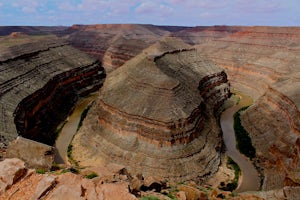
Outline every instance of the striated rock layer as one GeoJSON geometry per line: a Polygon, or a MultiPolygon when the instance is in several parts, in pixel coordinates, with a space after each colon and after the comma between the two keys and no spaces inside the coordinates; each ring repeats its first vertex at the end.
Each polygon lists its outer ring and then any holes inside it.
{"type": "Polygon", "coordinates": [[[162,36],[170,34],[172,32],[184,29],[187,27],[158,26],[150,25],[126,24],[100,24],[98,25],[74,25],[63,33],[67,38],[71,45],[99,59],[103,64],[104,68],[108,71],[114,70],[124,64],[128,60],[139,54],[144,49],[158,41],[162,36]]]}
{"type": "Polygon", "coordinates": [[[109,163],[117,163],[125,166],[134,174],[155,175],[177,181],[192,180],[200,182],[209,175],[217,171],[220,163],[221,140],[219,127],[214,114],[219,108],[229,95],[229,87],[226,75],[223,70],[202,57],[199,52],[185,44],[176,40],[162,41],[156,44],[126,63],[125,65],[109,74],[99,94],[99,98],[91,109],[80,130],[73,140],[73,157],[81,166],[96,165],[105,165],[109,163]]]}
{"type": "MultiPolygon", "coordinates": [[[[299,97],[300,91],[299,82],[300,28],[296,27],[241,27],[215,26],[213,27],[203,27],[185,28],[181,30],[171,31],[163,36],[170,39],[175,38],[180,39],[186,43],[193,45],[204,57],[224,69],[233,88],[249,95],[255,100],[254,104],[241,116],[243,124],[250,135],[257,152],[258,165],[266,171],[263,172],[264,180],[264,189],[275,189],[287,185],[300,184],[296,175],[295,176],[299,163],[299,126],[299,97]]],[[[123,48],[118,48],[111,56],[121,54],[123,48]]],[[[111,29],[98,29],[98,33],[103,32],[109,33],[111,29]]],[[[152,55],[156,51],[152,49],[152,55]]],[[[124,56],[124,63],[126,59],[124,56]]]]}
{"type": "Polygon", "coordinates": [[[299,160],[300,156],[300,75],[300,28],[296,27],[204,27],[202,28],[193,28],[176,33],[175,35],[186,41],[190,37],[189,43],[196,44],[196,48],[204,54],[206,58],[224,68],[232,87],[253,97],[255,101],[253,105],[241,115],[242,124],[250,134],[253,144],[256,149],[258,166],[264,169],[263,175],[264,179],[263,189],[267,190],[281,188],[286,185],[300,185],[298,171],[300,164],[299,160]]]}
{"type": "Polygon", "coordinates": [[[52,144],[55,139],[54,131],[59,123],[65,119],[79,97],[99,89],[105,76],[104,72],[98,61],[71,47],[63,40],[55,38],[46,39],[39,36],[36,37],[11,39],[1,38],[3,45],[1,49],[0,60],[0,126],[1,146],[5,147],[8,142],[20,135],[24,137],[48,144],[52,144]],[[29,40],[33,41],[28,43],[29,40]]]}

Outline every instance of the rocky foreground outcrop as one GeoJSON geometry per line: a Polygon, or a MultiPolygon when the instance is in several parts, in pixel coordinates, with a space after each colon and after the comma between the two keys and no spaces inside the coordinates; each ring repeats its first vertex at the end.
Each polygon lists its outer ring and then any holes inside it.
{"type": "Polygon", "coordinates": [[[61,199],[68,200],[84,200],[82,199],[95,200],[103,199],[108,200],[136,200],[137,198],[133,195],[129,193],[129,183],[121,180],[117,183],[113,183],[113,178],[108,178],[113,176],[114,172],[105,172],[107,173],[93,180],[86,178],[82,175],[73,174],[69,172],[59,171],[47,174],[37,174],[34,170],[26,168],[23,161],[13,158],[15,159],[7,159],[1,162],[0,163],[0,199],[17,199],[15,200],[24,199],[44,199],[51,200],[49,199],[57,200],[61,199]]]}
{"type": "Polygon", "coordinates": [[[1,147],[5,148],[9,141],[15,139],[18,135],[44,143],[52,145],[56,137],[54,133],[57,127],[68,115],[78,98],[87,94],[100,88],[105,77],[105,73],[99,62],[78,50],[72,47],[65,41],[55,37],[35,36],[30,37],[22,35],[22,38],[18,38],[7,37],[1,38],[0,59],[0,125],[1,147]]]}
{"type": "Polygon", "coordinates": [[[208,176],[216,172],[220,163],[221,146],[222,142],[220,131],[215,115],[217,111],[230,94],[226,75],[222,69],[207,60],[196,50],[178,40],[163,40],[143,52],[109,75],[100,91],[98,100],[90,110],[80,130],[73,140],[73,158],[82,166],[100,166],[109,163],[115,163],[123,165],[133,174],[154,175],[176,181],[194,180],[201,183],[208,176]]]}
{"type": "Polygon", "coordinates": [[[149,199],[155,199],[170,200],[174,199],[183,200],[195,200],[199,199],[204,200],[217,199],[240,200],[271,200],[269,199],[283,200],[287,199],[292,200],[298,199],[300,192],[300,188],[290,187],[285,187],[281,189],[264,192],[246,193],[239,194],[221,191],[220,190],[202,186],[197,186],[193,181],[186,184],[170,185],[166,183],[158,181],[153,177],[131,176],[125,169],[118,166],[112,166],[105,168],[93,168],[83,169],[72,174],[69,169],[59,169],[42,174],[38,174],[35,170],[26,168],[23,161],[18,159],[6,159],[0,163],[0,199],[20,200],[21,199],[66,200],[81,200],[85,199],[92,200],[136,200],[142,197],[149,199]],[[90,174],[96,175],[91,178],[90,174]]]}

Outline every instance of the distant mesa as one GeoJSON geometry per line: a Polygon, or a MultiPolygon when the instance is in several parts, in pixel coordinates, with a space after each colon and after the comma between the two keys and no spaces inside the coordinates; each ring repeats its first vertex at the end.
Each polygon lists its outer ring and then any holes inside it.
{"type": "Polygon", "coordinates": [[[25,36],[29,36],[28,35],[22,32],[12,32],[9,36],[9,37],[14,38],[25,36]]]}

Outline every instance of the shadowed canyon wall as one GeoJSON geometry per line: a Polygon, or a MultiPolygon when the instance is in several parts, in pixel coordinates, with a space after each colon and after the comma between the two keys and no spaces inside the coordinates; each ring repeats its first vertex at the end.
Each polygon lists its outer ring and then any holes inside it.
{"type": "Polygon", "coordinates": [[[20,135],[24,137],[48,144],[53,144],[55,137],[54,132],[57,126],[66,118],[79,97],[87,94],[100,88],[105,77],[105,72],[98,61],[71,47],[63,40],[55,38],[45,39],[26,36],[23,39],[17,38],[19,45],[14,44],[15,40],[8,37],[1,39],[2,44],[0,60],[0,109],[1,113],[0,120],[0,134],[2,137],[1,145],[5,147],[8,142],[20,135]],[[21,40],[26,41],[23,45],[21,40]],[[33,41],[28,44],[27,40],[33,41]],[[35,38],[38,41],[34,42],[35,38]]]}

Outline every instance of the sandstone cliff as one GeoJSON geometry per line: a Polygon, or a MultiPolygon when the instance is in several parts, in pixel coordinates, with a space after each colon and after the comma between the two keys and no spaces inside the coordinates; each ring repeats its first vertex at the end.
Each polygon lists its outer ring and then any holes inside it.
{"type": "Polygon", "coordinates": [[[48,144],[52,144],[55,138],[54,131],[59,123],[65,119],[78,98],[98,89],[99,89],[105,76],[103,69],[98,61],[71,47],[63,40],[54,37],[44,38],[44,36],[26,37],[20,38],[0,38],[1,40],[0,69],[1,74],[0,77],[0,124],[1,146],[5,147],[7,143],[17,137],[18,135],[48,144]]]}
{"type": "Polygon", "coordinates": [[[229,95],[229,87],[226,75],[222,69],[202,57],[199,52],[180,41],[175,40],[171,41],[162,41],[146,50],[109,75],[99,93],[99,97],[96,103],[91,109],[82,127],[73,140],[73,157],[81,166],[98,165],[104,165],[108,163],[116,163],[126,166],[133,174],[156,175],[176,181],[193,180],[200,182],[209,175],[217,171],[220,163],[220,148],[221,142],[220,131],[214,113],[226,99],[229,95]]]}

